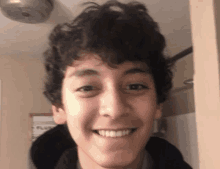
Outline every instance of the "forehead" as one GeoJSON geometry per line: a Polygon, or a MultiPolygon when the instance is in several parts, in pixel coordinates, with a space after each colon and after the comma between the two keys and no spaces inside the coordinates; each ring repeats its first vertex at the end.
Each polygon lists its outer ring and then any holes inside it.
{"type": "Polygon", "coordinates": [[[130,69],[130,70],[133,69],[133,73],[136,72],[141,72],[141,70],[146,73],[150,74],[150,70],[147,65],[146,63],[138,61],[126,61],[121,64],[117,65],[110,66],[109,64],[103,61],[102,61],[101,57],[95,54],[84,54],[79,60],[75,60],[71,65],[67,67],[66,71],[65,76],[69,77],[75,74],[79,75],[86,72],[85,71],[85,70],[89,70],[90,71],[86,71],[87,74],[92,73],[90,74],[94,74],[93,70],[97,71],[101,73],[105,73],[107,71],[111,71],[115,73],[118,73],[123,72],[130,69]]]}

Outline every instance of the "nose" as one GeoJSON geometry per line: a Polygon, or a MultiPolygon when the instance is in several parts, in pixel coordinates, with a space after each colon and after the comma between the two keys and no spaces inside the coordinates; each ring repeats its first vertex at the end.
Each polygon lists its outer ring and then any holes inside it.
{"type": "Polygon", "coordinates": [[[104,93],[100,98],[100,115],[114,119],[125,117],[127,117],[129,114],[129,109],[130,111],[129,105],[126,101],[126,97],[127,96],[118,90],[114,89],[104,93]]]}

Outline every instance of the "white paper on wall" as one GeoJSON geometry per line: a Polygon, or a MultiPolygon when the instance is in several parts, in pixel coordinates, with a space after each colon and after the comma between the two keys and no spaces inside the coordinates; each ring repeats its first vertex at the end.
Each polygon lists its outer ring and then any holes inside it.
{"type": "Polygon", "coordinates": [[[52,128],[56,126],[56,124],[53,119],[53,116],[33,116],[32,121],[33,119],[32,124],[32,142],[34,141],[41,135],[52,128]]]}

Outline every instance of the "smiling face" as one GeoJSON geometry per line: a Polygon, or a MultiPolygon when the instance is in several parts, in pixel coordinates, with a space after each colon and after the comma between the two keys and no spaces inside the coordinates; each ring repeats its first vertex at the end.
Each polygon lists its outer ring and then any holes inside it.
{"type": "Polygon", "coordinates": [[[160,105],[157,105],[156,91],[152,75],[151,76],[145,64],[140,62],[125,62],[114,69],[109,66],[90,54],[85,60],[76,60],[72,66],[67,67],[62,86],[62,98],[63,108],[52,106],[55,123],[62,124],[66,122],[71,135],[77,145],[79,160],[83,169],[92,168],[100,169],[103,168],[138,168],[143,157],[146,145],[152,131],[153,120],[161,117],[161,110],[160,105]],[[136,129],[128,135],[115,137],[112,131],[112,137],[103,136],[98,134],[98,131],[104,130],[101,132],[120,130],[130,129],[131,127],[136,129]]]}

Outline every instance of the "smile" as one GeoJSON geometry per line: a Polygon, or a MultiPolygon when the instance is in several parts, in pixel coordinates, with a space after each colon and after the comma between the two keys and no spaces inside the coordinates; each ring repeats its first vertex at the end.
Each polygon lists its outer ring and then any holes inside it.
{"type": "Polygon", "coordinates": [[[102,136],[107,137],[122,137],[130,134],[134,132],[135,131],[137,130],[135,129],[128,129],[126,130],[115,131],[111,130],[110,131],[108,130],[95,130],[94,132],[102,136]]]}

